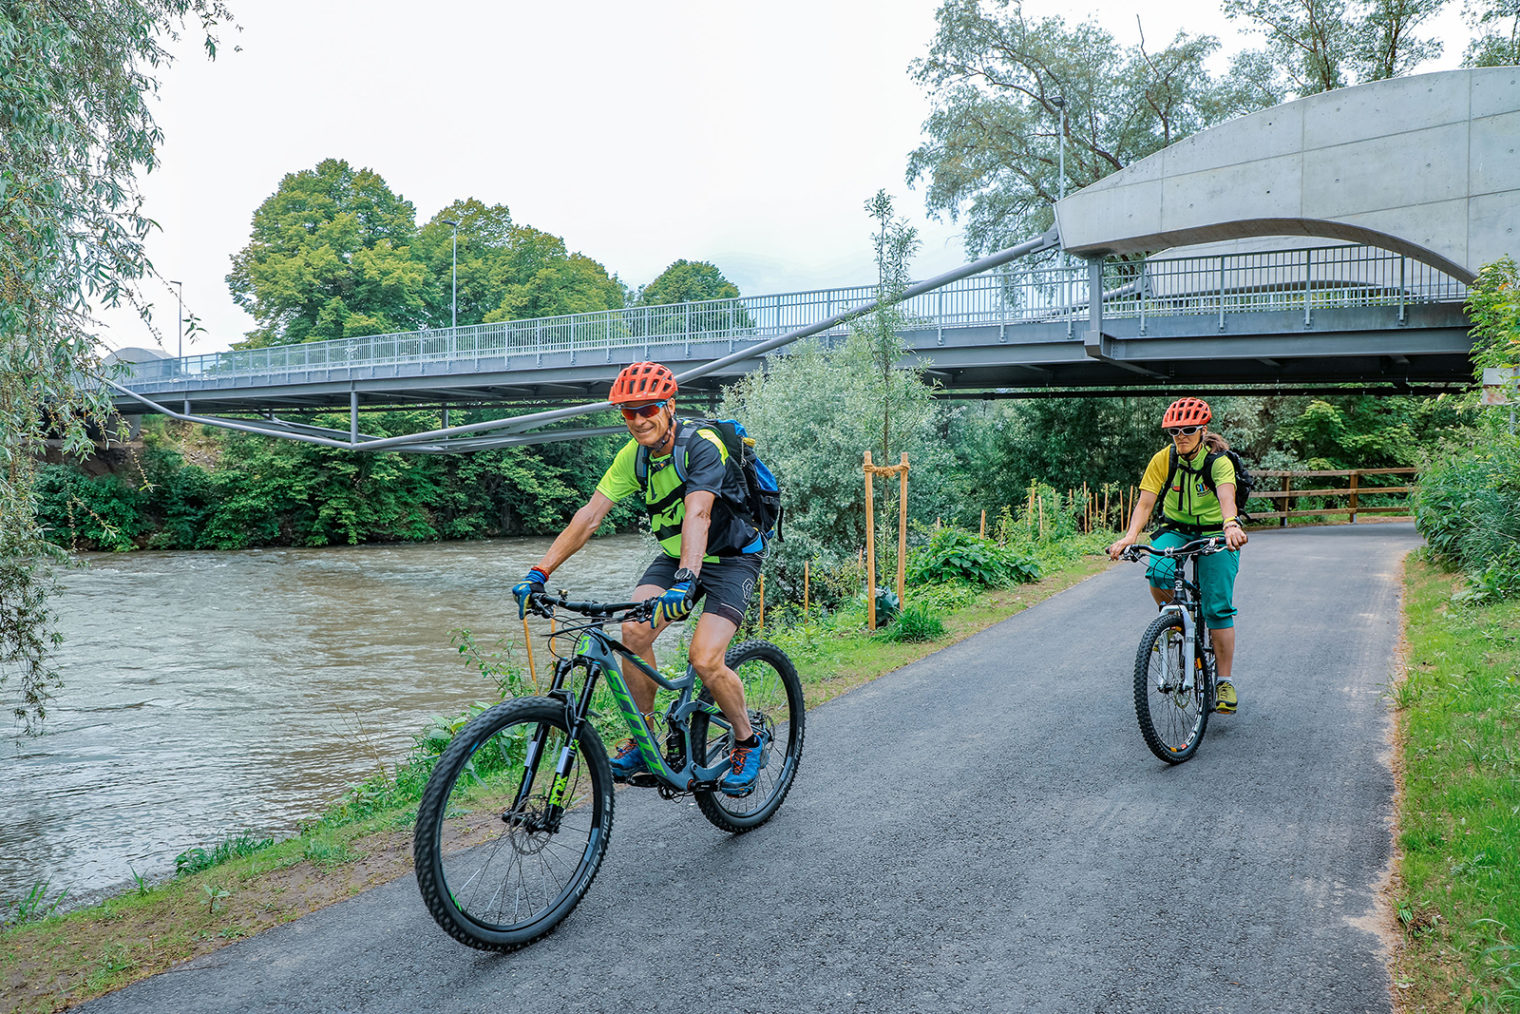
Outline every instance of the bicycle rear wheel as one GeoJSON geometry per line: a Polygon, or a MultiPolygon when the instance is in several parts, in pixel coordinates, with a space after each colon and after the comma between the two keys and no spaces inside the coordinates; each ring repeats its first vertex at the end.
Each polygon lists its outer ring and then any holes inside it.
{"type": "Polygon", "coordinates": [[[613,821],[613,782],[604,747],[588,722],[571,743],[563,705],[539,698],[508,701],[488,709],[459,732],[438,761],[422,796],[414,838],[414,864],[421,896],[438,924],[458,941],[483,950],[511,951],[545,935],[572,911],[591,884],[604,857],[613,821]],[[528,792],[521,793],[531,744],[540,743],[528,792]],[[556,785],[556,768],[569,746],[571,763],[564,784],[556,785]],[[564,809],[557,822],[552,818],[551,799],[564,809]]]}
{"type": "MultiPolygon", "coordinates": [[[[715,826],[733,833],[742,833],[764,824],[780,808],[795,778],[803,748],[806,712],[800,680],[791,661],[779,647],[763,641],[752,641],[730,648],[724,661],[740,677],[752,726],[769,734],[771,741],[753,791],[742,797],[731,797],[720,791],[696,792],[695,797],[702,814],[715,826]]],[[[733,744],[731,730],[699,711],[691,717],[691,738],[699,766],[712,766],[728,756],[733,744]]],[[[707,704],[712,699],[705,689],[700,698],[707,704]]]]}
{"type": "Polygon", "coordinates": [[[1206,731],[1210,704],[1207,680],[1202,668],[1196,665],[1191,675],[1185,671],[1188,652],[1181,619],[1176,613],[1163,613],[1152,622],[1142,637],[1137,654],[1134,673],[1134,705],[1141,732],[1147,746],[1158,758],[1173,764],[1187,761],[1196,751],[1206,731]]]}

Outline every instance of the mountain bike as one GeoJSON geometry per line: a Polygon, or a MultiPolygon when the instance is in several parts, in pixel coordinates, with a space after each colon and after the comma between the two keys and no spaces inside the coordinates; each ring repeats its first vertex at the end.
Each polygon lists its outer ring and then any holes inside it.
{"type": "Polygon", "coordinates": [[[1129,546],[1120,558],[1136,562],[1144,553],[1174,560],[1173,596],[1142,635],[1135,661],[1133,694],[1136,715],[1145,744],[1159,759],[1175,764],[1191,759],[1203,739],[1215,701],[1216,666],[1210,633],[1203,621],[1198,565],[1200,557],[1228,549],[1224,538],[1208,537],[1166,550],[1147,545],[1129,546]]]}
{"type": "Polygon", "coordinates": [[[591,706],[596,685],[604,680],[649,769],[629,778],[630,785],[653,787],[667,800],[693,795],[702,815],[719,828],[738,835],[761,826],[777,812],[796,778],[804,741],[805,705],[797,671],[781,649],[761,640],[730,647],[725,660],[744,685],[749,721],[763,742],[760,775],[752,789],[738,797],[721,790],[733,741],[731,727],[690,665],[681,679],[667,679],[604,630],[609,624],[650,619],[654,603],[572,602],[561,596],[534,595],[530,605],[543,616],[561,609],[587,617],[549,634],[551,652],[558,642],[574,645],[572,653],[556,656],[552,682],[544,696],[510,700],[489,708],[467,724],[442,753],[423,792],[414,835],[414,864],[421,895],[437,923],[458,941],[483,950],[512,951],[542,937],[570,914],[589,888],[605,855],[613,824],[614,792],[612,769],[591,706]],[[636,706],[618,663],[619,657],[652,679],[670,700],[653,728],[636,706]]]}

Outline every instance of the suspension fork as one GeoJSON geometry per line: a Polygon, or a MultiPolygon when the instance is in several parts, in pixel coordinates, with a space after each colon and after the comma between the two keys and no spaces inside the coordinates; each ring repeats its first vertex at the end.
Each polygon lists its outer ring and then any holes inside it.
{"type": "MultiPolygon", "coordinates": [[[[567,738],[556,759],[546,810],[538,824],[552,832],[557,830],[565,809],[565,796],[579,748],[578,733],[587,715],[599,667],[588,664],[586,681],[578,698],[569,679],[575,665],[576,658],[564,658],[557,661],[553,680],[546,696],[564,705],[567,738]]],[[[520,813],[522,805],[530,798],[552,726],[541,722],[530,740],[524,762],[524,771],[511,813],[520,813]]]]}

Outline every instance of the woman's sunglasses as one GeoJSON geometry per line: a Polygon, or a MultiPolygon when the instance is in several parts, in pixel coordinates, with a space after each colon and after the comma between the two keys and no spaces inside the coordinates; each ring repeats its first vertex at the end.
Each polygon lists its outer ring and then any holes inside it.
{"type": "Polygon", "coordinates": [[[626,407],[620,409],[625,419],[630,420],[637,418],[653,418],[665,406],[666,402],[662,401],[632,408],[626,407]]]}
{"type": "Polygon", "coordinates": [[[1164,431],[1170,436],[1175,437],[1181,435],[1192,435],[1204,428],[1201,424],[1192,426],[1176,427],[1169,427],[1164,431]]]}

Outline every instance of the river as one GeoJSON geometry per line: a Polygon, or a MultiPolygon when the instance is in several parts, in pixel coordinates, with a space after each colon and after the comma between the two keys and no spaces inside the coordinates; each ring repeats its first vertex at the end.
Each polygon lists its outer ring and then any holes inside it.
{"type": "MultiPolygon", "coordinates": [[[[65,684],[49,711],[45,736],[0,739],[0,917],[38,883],[76,903],[131,884],[133,873],[156,879],[173,873],[175,855],[195,846],[207,847],[246,829],[273,836],[289,834],[352,784],[403,759],[431,715],[456,714],[495,691],[451,646],[451,630],[469,627],[483,644],[504,633],[520,646],[523,632],[508,588],[542,555],[550,539],[525,538],[461,543],[235,551],[82,554],[85,566],[62,573],[62,590],[53,601],[65,641],[56,658],[65,684]]],[[[587,597],[625,598],[654,548],[643,536],[629,535],[592,540],[550,583],[587,597]]],[[[545,653],[537,641],[534,660],[542,667],[545,653]]]]}

